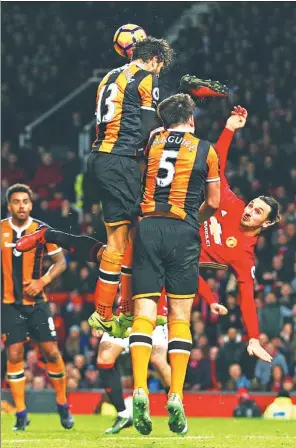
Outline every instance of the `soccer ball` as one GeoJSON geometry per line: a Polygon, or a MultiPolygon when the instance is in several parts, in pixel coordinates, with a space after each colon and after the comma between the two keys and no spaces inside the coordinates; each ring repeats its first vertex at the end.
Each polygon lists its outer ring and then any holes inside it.
{"type": "Polygon", "coordinates": [[[129,24],[121,26],[115,33],[113,39],[114,49],[120,56],[130,58],[132,54],[132,50],[134,46],[137,42],[146,38],[147,36],[144,30],[140,26],[133,24],[129,24]]]}

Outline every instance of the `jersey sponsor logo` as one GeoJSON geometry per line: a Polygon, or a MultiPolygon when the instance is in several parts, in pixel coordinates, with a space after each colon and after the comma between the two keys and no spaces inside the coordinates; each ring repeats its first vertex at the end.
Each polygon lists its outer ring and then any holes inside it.
{"type": "Polygon", "coordinates": [[[5,232],[4,234],[3,232],[3,237],[7,238],[8,236],[9,238],[10,234],[9,232],[5,232]]]}
{"type": "Polygon", "coordinates": [[[206,246],[209,247],[211,246],[210,241],[209,234],[208,225],[207,221],[204,221],[204,231],[206,246]]]}
{"type": "Polygon", "coordinates": [[[229,237],[226,239],[226,243],[227,247],[232,248],[236,247],[237,245],[237,239],[234,237],[229,237]]]}
{"type": "Polygon", "coordinates": [[[17,245],[14,243],[5,242],[4,245],[4,247],[11,248],[13,248],[17,245]]]}

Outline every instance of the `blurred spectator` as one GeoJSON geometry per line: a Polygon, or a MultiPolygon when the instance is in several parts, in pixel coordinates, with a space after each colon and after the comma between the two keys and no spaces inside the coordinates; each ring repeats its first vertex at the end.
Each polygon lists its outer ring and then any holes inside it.
{"type": "Polygon", "coordinates": [[[93,366],[89,365],[86,370],[84,379],[79,383],[79,388],[82,389],[98,389],[100,386],[99,373],[97,369],[93,366]]]}
{"type": "Polygon", "coordinates": [[[69,334],[66,340],[65,345],[65,356],[66,360],[73,360],[75,356],[76,355],[80,353],[80,328],[78,325],[74,325],[70,327],[69,334]]]}
{"type": "Polygon", "coordinates": [[[245,348],[244,344],[241,342],[241,338],[236,329],[231,327],[228,331],[228,335],[225,339],[226,341],[220,350],[218,355],[216,364],[217,368],[217,378],[219,382],[223,385],[226,383],[229,377],[229,367],[233,364],[239,364],[241,360],[242,354],[245,348]]]}
{"type": "Polygon", "coordinates": [[[273,365],[272,368],[271,373],[271,377],[268,386],[268,390],[272,391],[273,392],[279,392],[282,388],[282,387],[284,376],[283,368],[281,366],[277,365],[273,365]]]}
{"type": "Polygon", "coordinates": [[[266,333],[269,338],[279,336],[284,321],[284,317],[288,317],[292,315],[288,308],[280,304],[277,300],[275,293],[271,292],[266,297],[266,304],[262,309],[260,313],[260,328],[261,332],[266,333]]]}
{"type": "Polygon", "coordinates": [[[239,364],[233,364],[229,366],[229,375],[230,379],[227,381],[227,385],[226,388],[231,391],[240,389],[241,388],[246,388],[246,389],[250,388],[251,384],[250,380],[247,379],[245,375],[242,374],[242,372],[241,368],[239,364]]]}
{"type": "Polygon", "coordinates": [[[229,329],[230,328],[234,328],[238,330],[242,330],[243,328],[242,324],[240,308],[238,304],[237,303],[236,298],[234,294],[228,294],[226,301],[226,306],[228,310],[228,314],[227,315],[220,318],[220,329],[222,333],[227,333],[229,329]]]}
{"type": "Polygon", "coordinates": [[[275,348],[273,344],[270,341],[265,347],[266,351],[273,357],[272,363],[267,363],[261,360],[257,360],[255,370],[255,376],[257,381],[259,385],[262,390],[266,390],[269,381],[271,376],[271,371],[273,366],[280,366],[285,376],[288,374],[288,368],[286,360],[284,356],[279,352],[275,348]]]}
{"type": "Polygon", "coordinates": [[[203,390],[207,389],[211,387],[211,371],[210,360],[205,357],[201,349],[197,348],[192,350],[189,361],[185,383],[188,383],[188,386],[194,390],[203,390]]]}
{"type": "Polygon", "coordinates": [[[32,385],[32,389],[35,391],[39,391],[44,389],[46,384],[44,377],[38,376],[34,376],[33,378],[32,385]]]}
{"type": "Polygon", "coordinates": [[[243,418],[260,417],[261,413],[259,408],[255,401],[251,399],[247,389],[243,388],[238,390],[238,406],[234,409],[233,413],[233,417],[238,418],[243,418]]]}

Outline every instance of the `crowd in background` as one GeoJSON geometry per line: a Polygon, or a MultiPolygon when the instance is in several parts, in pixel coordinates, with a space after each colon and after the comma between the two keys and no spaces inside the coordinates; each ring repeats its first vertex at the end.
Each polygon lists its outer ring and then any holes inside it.
{"type": "MultiPolygon", "coordinates": [[[[296,88],[294,82],[296,69],[292,62],[296,52],[295,11],[290,2],[272,5],[227,2],[203,17],[200,26],[196,27],[190,19],[175,41],[176,64],[164,77],[165,92],[174,89],[180,76],[189,72],[204,78],[217,78],[230,86],[231,98],[206,102],[196,109],[197,134],[215,143],[233,105],[240,104],[248,109],[249,117],[246,128],[236,134],[230,151],[227,175],[234,192],[247,201],[261,194],[273,195],[280,202],[282,219],[278,225],[259,235],[256,251],[255,299],[260,323],[260,342],[273,357],[272,365],[249,357],[246,352],[246,337],[242,323],[234,276],[223,271],[202,271],[217,299],[226,305],[229,311],[228,316],[218,319],[210,314],[208,306],[202,303],[194,307],[191,320],[193,347],[188,368],[185,387],[189,390],[221,389],[231,391],[244,387],[252,390],[277,391],[284,386],[296,390],[296,165],[295,158],[296,136],[296,88]]],[[[83,233],[104,240],[105,233],[100,203],[89,200],[88,187],[78,153],[76,137],[86,110],[73,110],[69,120],[70,125],[69,144],[62,156],[57,158],[52,151],[49,140],[20,152],[15,140],[15,131],[35,117],[90,75],[94,68],[115,66],[121,63],[111,46],[113,28],[105,26],[104,19],[93,13],[102,6],[92,1],[72,5],[71,21],[66,12],[66,4],[54,2],[35,11],[34,6],[6,5],[3,11],[3,31],[2,50],[3,72],[2,96],[3,118],[1,205],[2,217],[6,216],[5,190],[14,182],[27,182],[35,192],[33,216],[57,228],[74,233],[83,233]]],[[[92,335],[86,321],[93,308],[86,295],[93,292],[97,277],[97,266],[76,261],[67,254],[68,269],[47,288],[48,298],[54,293],[66,292],[66,299],[61,305],[51,304],[59,342],[67,366],[68,390],[99,388],[101,384],[95,361],[100,341],[92,335]]],[[[32,344],[27,346],[26,375],[28,388],[39,389],[50,387],[45,371],[42,357],[32,344]]],[[[159,30],[168,26],[186,5],[173,6],[170,15],[157,11],[163,21],[161,29],[153,18],[157,13],[143,2],[135,14],[135,23],[152,23],[150,33],[160,37],[159,30]]],[[[114,17],[114,30],[122,23],[133,21],[124,7],[119,8],[115,2],[104,2],[104,13],[114,17]]],[[[124,355],[118,363],[126,387],[132,387],[130,356],[124,355]]],[[[156,373],[151,370],[149,382],[152,391],[162,387],[156,373]]],[[[92,103],[86,112],[93,113],[92,103]]],[[[45,271],[50,263],[49,259],[44,266],[45,271]]]]}

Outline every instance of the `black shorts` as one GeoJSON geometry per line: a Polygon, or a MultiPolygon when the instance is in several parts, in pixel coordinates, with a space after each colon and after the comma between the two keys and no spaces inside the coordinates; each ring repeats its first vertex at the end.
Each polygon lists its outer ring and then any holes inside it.
{"type": "Polygon", "coordinates": [[[139,212],[139,208],[141,195],[141,172],[138,162],[133,158],[127,157],[95,151],[92,151],[88,158],[87,165],[87,176],[89,176],[89,181],[92,186],[93,192],[102,203],[105,223],[108,226],[114,226],[125,223],[130,224],[139,212]]]}
{"type": "Polygon", "coordinates": [[[142,219],[137,228],[134,244],[133,267],[133,299],[144,297],[159,297],[163,286],[165,286],[167,296],[173,298],[194,298],[198,285],[198,263],[200,251],[200,238],[196,229],[183,221],[171,218],[159,217],[151,217],[142,219]]]}
{"type": "Polygon", "coordinates": [[[1,329],[3,338],[6,346],[32,339],[37,342],[56,341],[56,332],[54,322],[51,316],[49,305],[46,301],[41,303],[37,303],[35,306],[27,305],[1,304],[1,329]]]}

